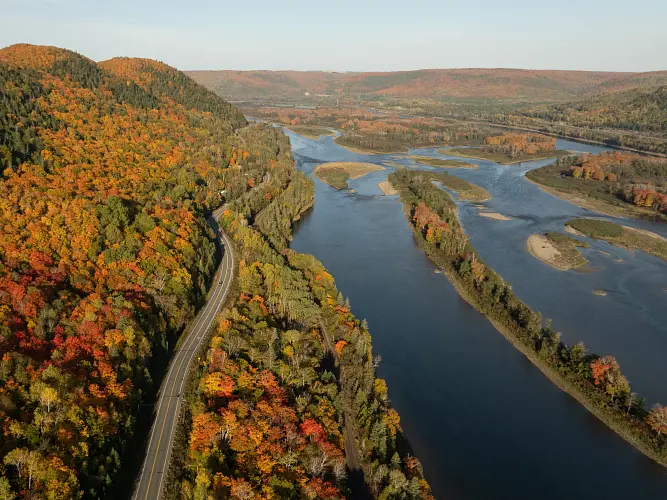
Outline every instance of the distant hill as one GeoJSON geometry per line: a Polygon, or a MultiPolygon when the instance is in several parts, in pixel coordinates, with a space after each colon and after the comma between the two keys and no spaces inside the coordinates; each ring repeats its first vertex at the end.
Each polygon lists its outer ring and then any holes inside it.
{"type": "Polygon", "coordinates": [[[577,101],[560,104],[535,106],[520,113],[526,116],[557,122],[566,122],[572,125],[584,127],[604,127],[634,131],[653,132],[663,136],[667,131],[667,85],[651,89],[635,89],[583,99],[577,101]]]}
{"type": "Polygon", "coordinates": [[[229,99],[288,98],[304,97],[305,93],[315,94],[342,95],[349,97],[366,96],[427,99],[433,100],[464,99],[493,99],[515,101],[528,100],[532,102],[567,101],[575,98],[638,88],[648,88],[667,84],[667,71],[639,73],[507,69],[430,69],[414,71],[371,73],[302,72],[294,71],[191,71],[186,74],[218,94],[229,99]]]}

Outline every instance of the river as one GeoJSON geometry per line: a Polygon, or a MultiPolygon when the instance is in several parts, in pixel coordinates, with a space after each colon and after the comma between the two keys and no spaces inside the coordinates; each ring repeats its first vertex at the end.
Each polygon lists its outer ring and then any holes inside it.
{"type": "MultiPolygon", "coordinates": [[[[354,314],[369,321],[375,352],[383,357],[378,374],[387,380],[392,403],[402,417],[402,424],[437,498],[470,499],[591,499],[663,498],[667,489],[667,470],[647,459],[550,382],[500,335],[484,317],[459,298],[453,287],[417,247],[397,196],[382,196],[376,185],[392,171],[392,167],[349,182],[354,191],[337,191],[315,178],[315,206],[296,226],[292,249],[317,256],[334,276],[341,292],[350,298],[354,314]]],[[[548,160],[507,167],[476,160],[480,169],[449,171],[486,188],[493,194],[487,208],[513,217],[512,221],[496,221],[480,217],[474,204],[460,203],[461,220],[482,258],[512,284],[518,296],[552,320],[567,342],[582,340],[595,352],[615,355],[636,391],[650,399],[667,402],[664,360],[667,355],[665,264],[641,253],[636,256],[598,241],[584,254],[598,270],[590,273],[557,272],[529,255],[524,246],[528,234],[561,228],[565,219],[591,213],[549,195],[522,178],[526,170],[546,164],[548,160]],[[595,287],[608,290],[607,298],[592,295],[595,287]]],[[[380,164],[388,159],[411,166],[411,161],[396,155],[367,155],[352,153],[336,145],[330,136],[314,141],[289,132],[297,167],[308,174],[320,163],[331,161],[367,161],[380,164]]],[[[595,146],[559,141],[558,148],[598,151],[595,146]]],[[[434,148],[415,152],[436,155],[434,148]]]]}

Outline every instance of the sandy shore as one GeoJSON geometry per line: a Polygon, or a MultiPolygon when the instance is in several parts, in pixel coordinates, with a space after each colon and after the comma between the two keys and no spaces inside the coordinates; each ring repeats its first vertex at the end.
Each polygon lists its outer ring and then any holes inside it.
{"type": "Polygon", "coordinates": [[[478,215],[483,217],[495,220],[504,221],[512,220],[512,218],[496,212],[489,212],[479,211],[478,215]]]}
{"type": "Polygon", "coordinates": [[[378,182],[378,187],[383,191],[384,195],[394,195],[398,194],[398,192],[391,184],[388,180],[386,180],[379,183],[378,182]]]}
{"type": "Polygon", "coordinates": [[[560,253],[550,241],[544,236],[533,234],[527,239],[527,249],[532,255],[540,260],[558,270],[566,270],[570,267],[560,264],[558,257],[560,257],[560,253]]]}
{"type": "Polygon", "coordinates": [[[582,237],[586,237],[587,236],[574,228],[568,225],[565,225],[565,229],[564,227],[565,232],[578,236],[582,237]]]}

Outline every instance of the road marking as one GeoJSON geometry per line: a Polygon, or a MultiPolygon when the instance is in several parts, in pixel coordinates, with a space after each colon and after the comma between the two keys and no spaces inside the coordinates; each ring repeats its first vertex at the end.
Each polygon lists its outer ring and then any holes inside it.
{"type": "MultiPolygon", "coordinates": [[[[189,349],[196,344],[196,340],[201,340],[204,335],[198,335],[197,331],[202,327],[208,330],[220,307],[221,301],[225,299],[232,281],[234,263],[230,244],[226,234],[219,232],[225,246],[225,254],[223,259],[229,261],[224,270],[224,275],[216,281],[214,292],[196,320],[184,345],[178,351],[167,373],[166,386],[161,394],[157,412],[158,418],[170,382],[171,389],[167,406],[154,456],[153,462],[144,499],[148,498],[163,435],[167,420],[176,383],[189,349]],[[181,360],[176,371],[176,376],[170,380],[171,373],[180,356],[181,360]],[[222,286],[218,286],[221,282],[222,286]]],[[[158,500],[161,494],[165,470],[171,451],[172,442],[170,442],[165,457],[158,493],[158,500]]],[[[180,408],[180,396],[185,379],[183,375],[180,386],[176,404],[176,417],[180,408]]],[[[145,466],[149,456],[147,456],[143,467],[135,498],[139,495],[145,471],[145,466]]],[[[187,370],[194,356],[195,349],[192,349],[186,365],[187,370]]],[[[150,449],[154,435],[155,427],[153,427],[147,450],[150,454],[150,449]]],[[[170,434],[173,438],[176,426],[172,424],[172,429],[170,434]]]]}

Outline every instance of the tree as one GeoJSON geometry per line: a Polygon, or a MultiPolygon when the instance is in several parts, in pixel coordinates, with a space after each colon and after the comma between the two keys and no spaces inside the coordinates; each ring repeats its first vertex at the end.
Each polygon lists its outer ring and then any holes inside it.
{"type": "Polygon", "coordinates": [[[659,436],[663,434],[667,435],[667,407],[656,405],[652,409],[647,417],[647,422],[655,432],[657,432],[659,436]]]}
{"type": "Polygon", "coordinates": [[[13,500],[17,497],[12,491],[11,486],[8,480],[4,477],[0,477],[0,500],[13,500]]]}

